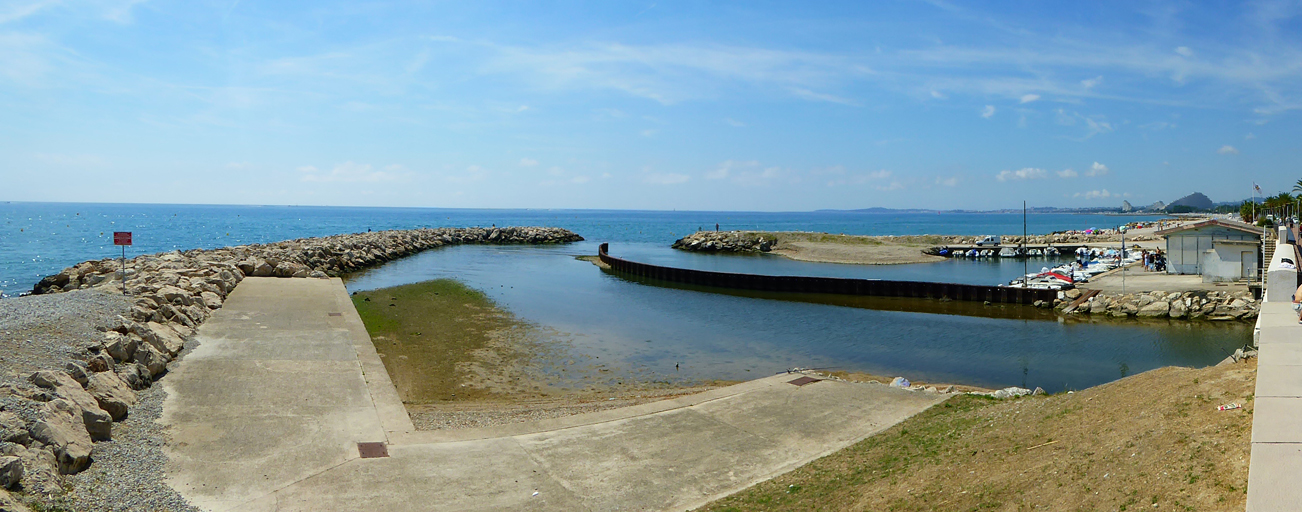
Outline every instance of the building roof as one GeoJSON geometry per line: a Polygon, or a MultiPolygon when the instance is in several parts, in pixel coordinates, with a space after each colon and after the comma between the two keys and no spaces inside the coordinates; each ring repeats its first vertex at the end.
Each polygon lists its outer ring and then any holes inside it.
{"type": "Polygon", "coordinates": [[[1180,233],[1204,228],[1217,226],[1240,231],[1261,237],[1263,233],[1261,229],[1249,224],[1218,219],[1210,219],[1204,221],[1155,232],[1156,235],[1167,236],[1180,233]]]}

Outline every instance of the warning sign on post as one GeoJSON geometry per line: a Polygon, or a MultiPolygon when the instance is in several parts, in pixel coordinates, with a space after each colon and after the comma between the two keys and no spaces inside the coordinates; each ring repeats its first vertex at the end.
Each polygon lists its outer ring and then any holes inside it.
{"type": "Polygon", "coordinates": [[[132,232],[114,232],[114,245],[123,246],[128,246],[132,245],[132,232]]]}

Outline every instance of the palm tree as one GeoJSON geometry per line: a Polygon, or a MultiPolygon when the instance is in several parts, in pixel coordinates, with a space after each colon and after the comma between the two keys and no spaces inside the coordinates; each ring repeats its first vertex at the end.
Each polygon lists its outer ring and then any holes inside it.
{"type": "Polygon", "coordinates": [[[1241,203],[1239,211],[1241,217],[1245,223],[1253,224],[1255,221],[1254,215],[1255,211],[1255,202],[1251,200],[1246,200],[1241,203]]]}
{"type": "Polygon", "coordinates": [[[1292,192],[1300,194],[1298,195],[1302,195],[1302,179],[1299,179],[1293,187],[1292,192]]]}

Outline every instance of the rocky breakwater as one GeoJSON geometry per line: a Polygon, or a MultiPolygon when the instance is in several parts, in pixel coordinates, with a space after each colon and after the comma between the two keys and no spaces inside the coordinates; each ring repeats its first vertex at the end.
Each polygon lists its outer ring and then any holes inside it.
{"type": "Polygon", "coordinates": [[[1099,294],[1080,304],[1076,304],[1083,293],[1079,288],[1060,293],[1060,299],[1055,302],[1054,307],[1065,314],[1084,315],[1104,315],[1120,318],[1163,318],[1216,321],[1256,320],[1260,309],[1260,301],[1254,299],[1249,291],[1230,292],[1226,291],[1145,292],[1126,294],[1099,294]]]}
{"type": "MultiPolygon", "coordinates": [[[[444,228],[362,233],[205,250],[179,251],[141,256],[127,260],[124,272],[121,261],[110,259],[83,262],[41,280],[32,290],[37,295],[95,288],[117,295],[125,276],[130,312],[103,321],[97,339],[67,339],[61,344],[74,346],[70,360],[62,367],[32,372],[26,379],[0,385],[0,488],[14,488],[21,482],[25,492],[60,493],[60,475],[78,473],[89,466],[95,441],[112,439],[112,424],[125,418],[136,401],[136,391],[146,388],[167,372],[167,365],[179,355],[189,338],[245,277],[324,278],[358,270],[433,248],[461,244],[552,244],[583,240],[578,234],[558,228],[507,227],[503,228],[444,228]]],[[[7,510],[7,496],[0,490],[0,510],[7,510]]]]}
{"type": "Polygon", "coordinates": [[[673,243],[671,248],[694,252],[756,253],[769,252],[777,246],[777,240],[774,236],[756,232],[734,231],[719,232],[715,231],[701,231],[680,239],[673,243]]]}

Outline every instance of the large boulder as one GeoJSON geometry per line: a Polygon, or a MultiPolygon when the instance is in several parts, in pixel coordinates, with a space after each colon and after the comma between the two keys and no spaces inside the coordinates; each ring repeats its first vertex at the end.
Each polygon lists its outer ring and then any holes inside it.
{"type": "Polygon", "coordinates": [[[0,441],[24,445],[28,444],[30,439],[29,432],[30,425],[14,412],[5,410],[7,411],[0,411],[0,441]]]}
{"type": "Polygon", "coordinates": [[[74,474],[86,468],[90,463],[90,456],[93,445],[82,418],[78,405],[67,399],[59,398],[44,404],[38,414],[38,418],[31,430],[31,437],[49,446],[57,457],[58,471],[63,474],[74,474]]]}
{"type": "Polygon", "coordinates": [[[153,378],[165,372],[168,359],[160,352],[151,345],[147,343],[143,343],[137,347],[133,355],[133,361],[146,368],[149,377],[153,378]]]}
{"type": "Polygon", "coordinates": [[[114,421],[119,421],[125,418],[130,407],[135,405],[137,398],[135,393],[127,383],[114,372],[98,372],[90,376],[87,390],[96,400],[100,407],[108,413],[114,421]]]}
{"type": "Polygon", "coordinates": [[[2,456],[0,459],[0,487],[7,489],[12,488],[17,485],[22,478],[23,474],[23,467],[21,458],[16,456],[2,456]]]}
{"type": "Polygon", "coordinates": [[[158,352],[172,356],[176,354],[183,348],[184,340],[179,336],[175,330],[165,325],[155,322],[148,322],[141,327],[137,333],[145,342],[157,350],[158,352]]]}
{"type": "Polygon", "coordinates": [[[111,438],[111,429],[112,417],[100,407],[94,397],[69,376],[65,373],[53,371],[40,371],[33,374],[30,379],[36,385],[53,391],[58,396],[69,401],[80,409],[81,423],[90,437],[96,440],[106,440],[111,438]]]}
{"type": "Polygon", "coordinates": [[[1171,308],[1170,303],[1163,301],[1156,301],[1140,308],[1135,316],[1152,318],[1168,316],[1171,308]]]}

